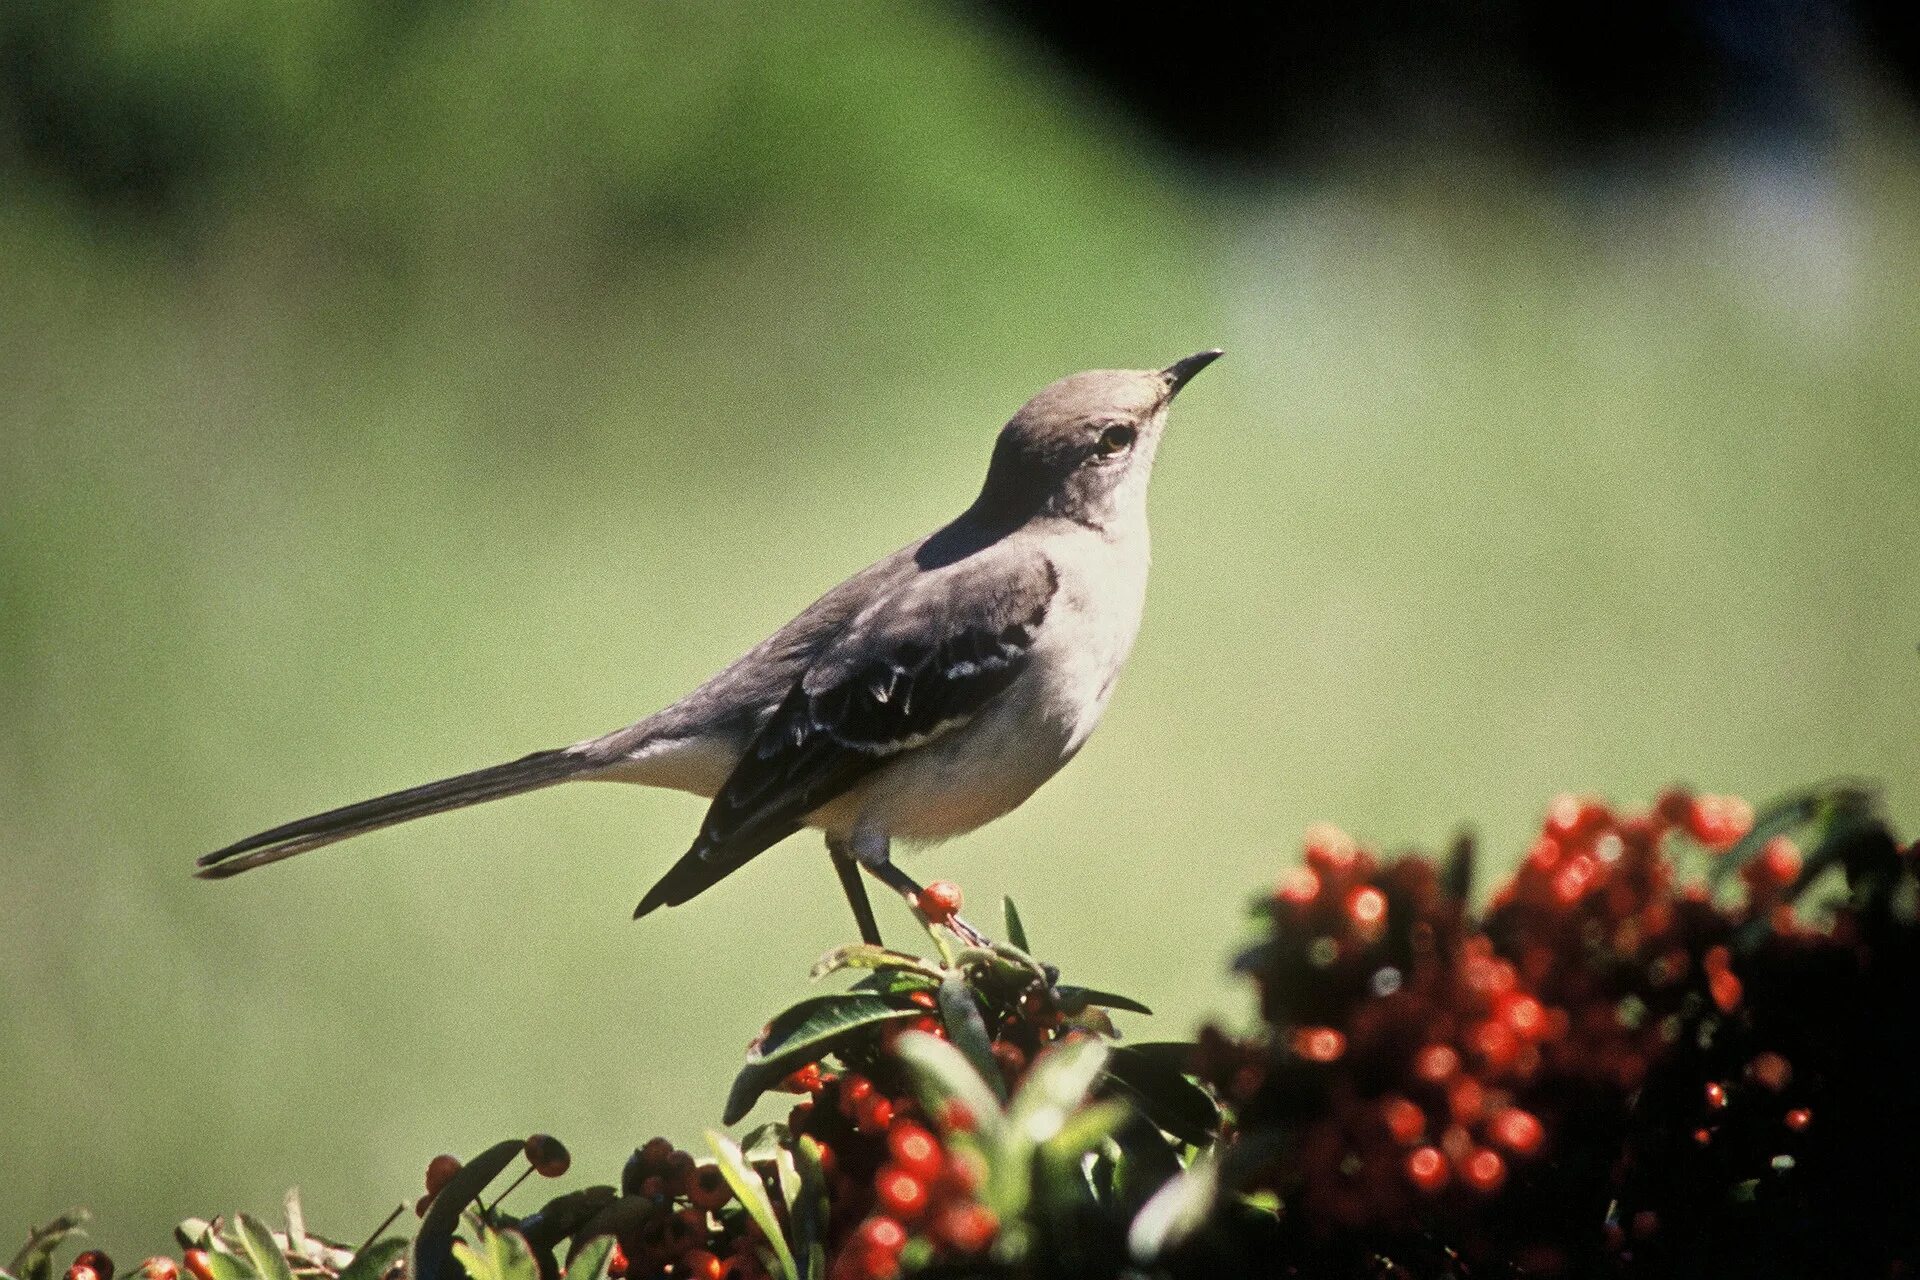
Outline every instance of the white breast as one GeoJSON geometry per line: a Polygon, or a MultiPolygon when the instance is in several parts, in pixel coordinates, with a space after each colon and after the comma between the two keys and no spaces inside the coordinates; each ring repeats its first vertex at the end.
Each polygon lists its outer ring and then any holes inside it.
{"type": "Polygon", "coordinates": [[[1061,584],[1035,640],[1029,664],[1018,680],[975,720],[884,767],[856,790],[812,816],[809,823],[839,834],[859,830],[910,840],[941,839],[976,828],[1016,808],[1078,752],[1098,724],[1138,630],[1144,604],[1147,563],[1143,529],[1138,546],[1113,543],[1088,530],[1077,529],[1050,542],[1048,550],[1061,584]]]}

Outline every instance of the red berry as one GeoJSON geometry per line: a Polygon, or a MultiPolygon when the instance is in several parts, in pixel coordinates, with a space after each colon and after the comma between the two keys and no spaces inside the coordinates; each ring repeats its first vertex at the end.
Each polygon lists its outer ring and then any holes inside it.
{"type": "Polygon", "coordinates": [[[860,1133],[872,1135],[885,1132],[893,1120],[895,1107],[892,1101],[883,1094],[874,1093],[867,1097],[859,1104],[856,1121],[856,1128],[860,1133]]]}
{"type": "Polygon", "coordinates": [[[1379,890],[1370,886],[1355,888],[1348,896],[1345,905],[1346,915],[1357,932],[1364,938],[1374,938],[1384,931],[1387,911],[1387,900],[1379,890]]]}
{"type": "Polygon", "coordinates": [[[941,1243],[962,1254],[978,1254],[989,1246],[997,1233],[998,1223],[994,1214],[983,1206],[973,1203],[950,1205],[938,1214],[933,1224],[932,1233],[941,1243]]]}
{"type": "Polygon", "coordinates": [[[608,1262],[608,1275],[616,1280],[627,1275],[629,1268],[629,1261],[621,1245],[616,1241],[613,1245],[608,1262]]]}
{"type": "Polygon", "coordinates": [[[838,1098],[840,1112],[850,1120],[857,1118],[859,1105],[873,1093],[873,1085],[871,1080],[861,1075],[850,1074],[843,1079],[838,1098]]]}
{"type": "Polygon", "coordinates": [[[1380,1101],[1380,1116],[1388,1132],[1394,1141],[1402,1145],[1410,1145],[1417,1141],[1425,1131],[1426,1117],[1419,1107],[1403,1096],[1397,1095],[1388,1095],[1380,1101]]]}
{"type": "Polygon", "coordinates": [[[1712,1142],[1712,1132],[1707,1128],[1703,1127],[1695,1130],[1692,1136],[1697,1145],[1706,1146],[1712,1142]]]}
{"type": "Polygon", "coordinates": [[[723,1273],[722,1261],[712,1252],[703,1248],[692,1248],[683,1253],[680,1260],[680,1272],[691,1280],[720,1280],[723,1273]]]}
{"type": "Polygon", "coordinates": [[[928,1194],[926,1184],[913,1174],[890,1164],[881,1168],[875,1180],[875,1188],[879,1206],[883,1212],[903,1222],[917,1221],[927,1208],[928,1194]]]}
{"type": "Polygon", "coordinates": [[[1320,891],[1320,878],[1315,872],[1307,868],[1291,868],[1283,877],[1275,892],[1276,901],[1297,908],[1304,908],[1316,900],[1320,891]]]}
{"type": "Polygon", "coordinates": [[[423,1219],[434,1198],[432,1195],[424,1194],[416,1200],[414,1208],[417,1217],[423,1219]]]}
{"type": "Polygon", "coordinates": [[[570,1167],[571,1161],[570,1153],[559,1140],[547,1134],[536,1133],[527,1138],[524,1145],[524,1152],[530,1164],[543,1177],[556,1178],[565,1174],[570,1167]]]}
{"type": "Polygon", "coordinates": [[[1513,1065],[1518,1056],[1521,1046],[1519,1039],[1507,1024],[1489,1019],[1475,1025],[1468,1033],[1468,1043],[1475,1056],[1494,1072],[1504,1072],[1513,1065]]]}
{"type": "Polygon", "coordinates": [[[951,1133],[968,1133],[973,1131],[978,1121],[970,1108],[958,1098],[949,1098],[941,1105],[940,1126],[944,1131],[951,1133]]]}
{"type": "Polygon", "coordinates": [[[1645,1239],[1651,1237],[1658,1231],[1659,1223],[1658,1217],[1653,1211],[1643,1210],[1635,1214],[1632,1223],[1632,1233],[1636,1238],[1645,1239]]]}
{"type": "Polygon", "coordinates": [[[1517,1107],[1504,1107],[1493,1117],[1490,1127],[1492,1138],[1502,1146],[1519,1156],[1528,1156],[1537,1152],[1544,1141],[1545,1133],[1543,1125],[1532,1113],[1517,1107]]]}
{"type": "Polygon", "coordinates": [[[693,1174],[688,1191],[688,1198],[695,1207],[703,1211],[717,1210],[727,1204],[733,1197],[732,1189],[716,1165],[699,1166],[693,1174]]]}
{"type": "Polygon", "coordinates": [[[1801,855],[1792,841],[1784,836],[1776,836],[1766,842],[1760,853],[1742,868],[1742,876],[1749,884],[1762,889],[1784,888],[1792,883],[1799,875],[1802,863],[1801,855]]]}
{"type": "Polygon", "coordinates": [[[1773,1092],[1779,1092],[1785,1089],[1792,1079],[1792,1068],[1788,1059],[1776,1052],[1768,1051],[1756,1056],[1747,1066],[1747,1074],[1756,1083],[1773,1092]]]}
{"type": "Polygon", "coordinates": [[[892,1217],[877,1216],[867,1218],[858,1230],[858,1239],[864,1247],[897,1255],[907,1244],[908,1234],[904,1226],[892,1217]]]}
{"type": "Polygon", "coordinates": [[[963,900],[960,888],[951,882],[936,881],[925,888],[919,895],[919,907],[928,919],[936,923],[945,922],[960,912],[963,900]]]}
{"type": "Polygon", "coordinates": [[[1717,1082],[1709,1082],[1705,1087],[1705,1096],[1707,1105],[1713,1109],[1723,1109],[1727,1103],[1727,1096],[1724,1086],[1717,1082]]]}
{"type": "Polygon", "coordinates": [[[645,1143],[637,1152],[637,1158],[644,1164],[657,1172],[664,1171],[675,1150],[671,1141],[664,1137],[656,1136],[645,1143]]]}
{"type": "Polygon", "coordinates": [[[1437,1084],[1445,1082],[1458,1072],[1460,1066],[1459,1055],[1447,1045],[1433,1044],[1425,1047],[1416,1054],[1413,1065],[1415,1075],[1426,1082],[1437,1084]]]}
{"type": "Polygon", "coordinates": [[[1743,986],[1739,978],[1728,969],[1720,969],[1709,976],[1709,988],[1713,1001],[1722,1013],[1730,1013],[1741,1004],[1743,986]]]}
{"type": "Polygon", "coordinates": [[[1428,1194],[1436,1193],[1445,1187],[1449,1179],[1449,1170],[1445,1156],[1436,1148],[1431,1146],[1422,1146],[1408,1155],[1404,1163],[1404,1168],[1408,1178],[1418,1190],[1428,1194]]]}
{"type": "Polygon", "coordinates": [[[931,1179],[939,1174],[944,1164],[944,1154],[937,1139],[923,1126],[908,1120],[895,1122],[888,1134],[888,1148],[893,1164],[907,1172],[923,1179],[931,1179]]]}
{"type": "Polygon", "coordinates": [[[81,1252],[74,1260],[73,1266],[87,1268],[94,1272],[100,1280],[112,1280],[115,1273],[115,1266],[110,1257],[102,1251],[91,1249],[81,1252]]]}
{"type": "Polygon", "coordinates": [[[1461,1176],[1464,1183],[1477,1192],[1490,1195],[1502,1186],[1506,1177],[1506,1164],[1498,1153],[1482,1147],[1470,1153],[1461,1165],[1461,1176]]]}
{"type": "Polygon", "coordinates": [[[818,1093],[824,1084],[818,1063],[808,1063],[786,1076],[779,1087],[783,1091],[793,1093],[818,1093]]]}
{"type": "Polygon", "coordinates": [[[1296,1030],[1291,1037],[1291,1046],[1294,1053],[1305,1060],[1321,1063],[1333,1062],[1342,1056],[1346,1047],[1345,1036],[1339,1031],[1330,1027],[1307,1027],[1296,1030]]]}
{"type": "Polygon", "coordinates": [[[178,1280],[180,1270],[179,1265],[171,1258],[163,1255],[148,1258],[141,1264],[140,1273],[150,1280],[178,1280]]]}
{"type": "Polygon", "coordinates": [[[463,1164],[458,1158],[449,1154],[435,1156],[426,1168],[425,1177],[425,1189],[429,1196],[437,1196],[451,1178],[461,1170],[463,1164]]]}
{"type": "Polygon", "coordinates": [[[1797,1108],[1787,1112],[1784,1119],[1784,1123],[1789,1130],[1796,1133],[1803,1132],[1811,1125],[1813,1117],[1811,1110],[1804,1108],[1797,1108]]]}
{"type": "Polygon", "coordinates": [[[91,1267],[79,1262],[75,1262],[65,1271],[65,1280],[106,1280],[91,1267]]]}
{"type": "Polygon", "coordinates": [[[695,1181],[697,1166],[691,1154],[682,1150],[676,1150],[668,1160],[665,1178],[667,1195],[677,1198],[689,1196],[695,1181]]]}
{"type": "Polygon", "coordinates": [[[1000,1069],[1002,1075],[1010,1084],[1017,1079],[1027,1066],[1027,1056],[1019,1046],[1008,1041],[996,1040],[991,1044],[990,1051],[1000,1069]]]}
{"type": "Polygon", "coordinates": [[[935,1181],[939,1193],[943,1196],[973,1197],[978,1191],[985,1180],[984,1159],[977,1154],[962,1150],[948,1153],[947,1158],[935,1181]]]}
{"type": "Polygon", "coordinates": [[[207,1251],[195,1248],[185,1250],[183,1257],[183,1264],[188,1272],[197,1280],[216,1280],[207,1251]]]}
{"type": "Polygon", "coordinates": [[[1736,796],[1701,795],[1694,798],[1687,812],[1685,821],[1690,834],[1702,844],[1712,849],[1724,849],[1734,844],[1751,829],[1753,817],[1751,806],[1744,800],[1736,796]]]}
{"type": "Polygon", "coordinates": [[[1316,823],[1309,826],[1304,833],[1305,857],[1308,866],[1324,877],[1337,875],[1350,869],[1358,859],[1358,848],[1353,838],[1340,828],[1328,823],[1316,823]]]}
{"type": "Polygon", "coordinates": [[[1449,1110],[1455,1123],[1468,1124],[1478,1119],[1484,1110],[1486,1093],[1484,1088],[1472,1077],[1458,1079],[1449,1089],[1447,1098],[1449,1110]]]}
{"type": "Polygon", "coordinates": [[[1536,1041],[1545,1037],[1549,1029],[1549,1018],[1543,1005],[1531,995],[1509,993],[1497,1003],[1497,1016],[1514,1034],[1525,1040],[1536,1041]]]}

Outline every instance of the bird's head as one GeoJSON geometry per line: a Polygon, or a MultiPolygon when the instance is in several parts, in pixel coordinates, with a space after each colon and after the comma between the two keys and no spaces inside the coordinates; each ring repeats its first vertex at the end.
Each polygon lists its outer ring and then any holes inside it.
{"type": "Polygon", "coordinates": [[[996,523],[1016,523],[1037,515],[1052,515],[1103,529],[1117,518],[1143,508],[1147,484],[1171,400],[1193,376],[1222,354],[1218,348],[1197,353],[1160,370],[1094,370],[1063,377],[1034,395],[1001,430],[975,511],[996,523]]]}

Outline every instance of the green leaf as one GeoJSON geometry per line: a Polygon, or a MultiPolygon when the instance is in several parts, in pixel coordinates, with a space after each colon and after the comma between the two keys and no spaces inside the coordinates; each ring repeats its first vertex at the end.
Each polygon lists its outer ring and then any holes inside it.
{"type": "Polygon", "coordinates": [[[289,1188],[283,1200],[283,1207],[287,1225],[287,1252],[299,1257],[308,1262],[320,1262],[325,1252],[322,1242],[309,1237],[306,1230],[303,1206],[298,1188],[289,1188]]]}
{"type": "Polygon", "coordinates": [[[775,1151],[790,1144],[791,1134],[785,1121],[769,1121],[748,1131],[739,1143],[744,1158],[750,1161],[773,1158],[775,1151]]]}
{"type": "Polygon", "coordinates": [[[996,1142],[1005,1122],[1005,1114],[993,1090],[961,1051],[940,1037],[911,1030],[901,1035],[895,1043],[895,1053],[907,1070],[926,1114],[938,1120],[949,1098],[958,1102],[972,1115],[976,1131],[989,1146],[996,1142]]]}
{"type": "Polygon", "coordinates": [[[1076,1037],[1053,1043],[1036,1057],[1009,1109],[1009,1120],[1014,1127],[1035,1144],[1046,1141],[1063,1128],[1069,1112],[1083,1104],[1111,1058],[1108,1045],[1089,1037],[1076,1037]]]}
{"type": "Polygon", "coordinates": [[[1004,1102],[1006,1094],[1003,1077],[992,1054],[992,1044],[978,1000],[967,982],[957,974],[948,976],[937,991],[937,1003],[950,1040],[967,1058],[998,1100],[1004,1102]]]}
{"type": "Polygon", "coordinates": [[[1030,954],[1032,950],[1019,912],[1012,898],[1008,896],[1003,899],[1003,910],[1008,943],[1021,951],[1030,954]]]}
{"type": "Polygon", "coordinates": [[[1210,1094],[1186,1075],[1182,1067],[1191,1058],[1192,1044],[1169,1042],[1116,1046],[1107,1067],[1108,1078],[1120,1095],[1130,1099],[1153,1124],[1185,1143],[1203,1147],[1218,1133],[1221,1112],[1210,1094]]]}
{"type": "Polygon", "coordinates": [[[808,974],[811,980],[817,981],[831,974],[845,969],[896,970],[918,973],[936,983],[942,976],[941,970],[919,957],[875,944],[859,943],[840,946],[828,951],[814,965],[808,974]]]}
{"type": "Polygon", "coordinates": [[[461,1214],[524,1149],[524,1141],[516,1139],[501,1141],[467,1162],[448,1182],[430,1204],[414,1240],[408,1272],[411,1280],[444,1280],[453,1257],[453,1238],[460,1225],[461,1214]]]}
{"type": "Polygon", "coordinates": [[[619,1198],[618,1190],[608,1185],[597,1185],[556,1196],[536,1211],[520,1219],[516,1225],[532,1249],[543,1280],[558,1280],[560,1269],[553,1250],[564,1240],[575,1239],[576,1245],[595,1234],[582,1231],[619,1198]]]}
{"type": "Polygon", "coordinates": [[[1005,1130],[990,1160],[987,1197],[990,1208],[1005,1222],[1023,1213],[1031,1196],[1030,1171],[1034,1150],[1062,1134],[1073,1114],[1085,1104],[1108,1059],[1107,1045],[1091,1037],[1075,1037],[1055,1042],[1036,1057],[1008,1109],[1005,1130]]]}
{"type": "Polygon", "coordinates": [[[789,1205],[789,1219],[794,1225],[796,1254],[804,1263],[804,1280],[826,1280],[826,1245],[831,1208],[819,1142],[804,1134],[793,1148],[793,1156],[800,1178],[798,1194],[789,1205]]]}
{"type": "Polygon", "coordinates": [[[1220,1188],[1219,1165],[1210,1148],[1201,1154],[1185,1171],[1170,1180],[1147,1201],[1128,1228],[1128,1248],[1136,1265],[1151,1266],[1168,1251],[1188,1238],[1205,1223],[1218,1197],[1220,1188]]]}
{"type": "Polygon", "coordinates": [[[408,1241],[402,1237],[388,1237],[368,1244],[357,1253],[350,1264],[341,1272],[336,1280],[381,1280],[407,1249],[408,1241]]]}
{"type": "Polygon", "coordinates": [[[1059,1132],[1041,1146],[1042,1154],[1049,1159],[1078,1168],[1083,1156],[1107,1142],[1133,1114],[1132,1106],[1122,1099],[1106,1099],[1073,1111],[1059,1132]]]}
{"type": "Polygon", "coordinates": [[[781,1230],[775,1208],[760,1177],[745,1161],[738,1147],[718,1131],[708,1130],[705,1137],[716,1156],[719,1169],[742,1204],[771,1245],[784,1280],[801,1280],[792,1251],[781,1230]]]}
{"type": "Polygon", "coordinates": [[[851,992],[805,999],[777,1016],[749,1052],[746,1063],[736,1077],[723,1111],[723,1123],[732,1124],[745,1116],[762,1094],[796,1068],[822,1057],[844,1041],[880,1023],[918,1015],[921,1011],[910,1004],[903,1007],[887,997],[864,992],[851,992]]]}
{"type": "Polygon", "coordinates": [[[1150,1015],[1154,1012],[1147,1006],[1132,998],[1091,988],[1069,985],[1061,985],[1056,988],[1057,995],[1064,1011],[1071,1015],[1088,1005],[1150,1015]]]}
{"type": "Polygon", "coordinates": [[[207,1249],[206,1265],[214,1280],[261,1280],[257,1272],[240,1257],[220,1249],[207,1249]]]}
{"type": "Polygon", "coordinates": [[[27,1240],[9,1263],[6,1270],[19,1280],[52,1280],[52,1254],[66,1238],[77,1233],[84,1234],[83,1225],[91,1215],[86,1208],[75,1208],[39,1228],[30,1231],[27,1240]]]}
{"type": "Polygon", "coordinates": [[[1722,854],[1714,858],[1707,871],[1709,886],[1717,886],[1734,874],[1762,849],[1769,840],[1813,821],[1827,800],[1827,792],[1810,791],[1781,798],[1764,808],[1756,817],[1749,831],[1722,854]]]}
{"type": "Polygon", "coordinates": [[[177,1224],[173,1232],[176,1243],[183,1249],[190,1248],[207,1248],[211,1239],[212,1225],[208,1220],[196,1217],[188,1217],[177,1224]]]}
{"type": "Polygon", "coordinates": [[[518,1231],[482,1229],[478,1247],[456,1240],[451,1247],[451,1255],[466,1272],[470,1280],[538,1280],[538,1270],[532,1249],[518,1231]]]}
{"type": "Polygon", "coordinates": [[[917,970],[883,969],[871,973],[851,985],[849,990],[887,996],[904,994],[916,991],[928,991],[937,987],[940,979],[917,970]]]}
{"type": "Polygon", "coordinates": [[[292,1274],[282,1250],[275,1242],[269,1229],[252,1217],[243,1213],[236,1215],[234,1234],[252,1268],[264,1280],[292,1280],[292,1274]]]}
{"type": "Polygon", "coordinates": [[[566,1280],[607,1280],[607,1273],[615,1244],[615,1237],[604,1235],[584,1241],[569,1259],[565,1272],[566,1280]]]}

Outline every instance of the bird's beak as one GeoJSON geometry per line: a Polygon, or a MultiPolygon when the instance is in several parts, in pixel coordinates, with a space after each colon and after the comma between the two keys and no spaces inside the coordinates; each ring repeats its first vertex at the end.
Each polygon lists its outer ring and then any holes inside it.
{"type": "Polygon", "coordinates": [[[1168,387],[1167,399],[1171,400],[1194,376],[1224,354],[1222,349],[1215,348],[1202,351],[1175,362],[1161,371],[1160,375],[1168,387]]]}

